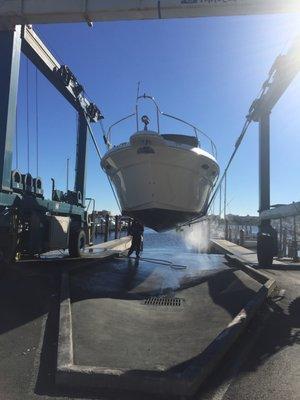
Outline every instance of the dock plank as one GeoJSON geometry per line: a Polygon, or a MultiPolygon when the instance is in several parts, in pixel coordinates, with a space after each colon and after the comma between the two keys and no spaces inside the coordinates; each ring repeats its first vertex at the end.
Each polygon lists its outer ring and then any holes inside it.
{"type": "Polygon", "coordinates": [[[252,264],[258,264],[257,253],[254,251],[246,248],[229,241],[221,239],[211,239],[211,242],[213,246],[222,251],[236,256],[243,259],[247,262],[251,263],[252,264]]]}

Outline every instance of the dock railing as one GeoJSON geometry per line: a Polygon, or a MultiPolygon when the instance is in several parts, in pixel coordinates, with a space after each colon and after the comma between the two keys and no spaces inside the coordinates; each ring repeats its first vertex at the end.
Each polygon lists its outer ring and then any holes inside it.
{"type": "MultiPolygon", "coordinates": [[[[258,216],[244,216],[229,214],[225,214],[223,209],[216,211],[216,205],[212,202],[212,207],[208,215],[202,218],[198,223],[206,226],[206,231],[209,235],[209,239],[224,239],[244,247],[254,250],[257,244],[257,234],[259,229],[260,219],[258,216]]],[[[278,252],[277,259],[282,260],[299,262],[300,256],[300,240],[299,236],[300,220],[300,211],[296,214],[291,216],[277,216],[271,219],[271,225],[277,232],[278,252]]]]}

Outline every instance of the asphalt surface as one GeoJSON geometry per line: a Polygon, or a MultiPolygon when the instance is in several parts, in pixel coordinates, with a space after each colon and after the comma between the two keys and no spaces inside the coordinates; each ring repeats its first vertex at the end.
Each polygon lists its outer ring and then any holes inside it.
{"type": "MultiPolygon", "coordinates": [[[[45,266],[36,264],[20,264],[13,267],[3,275],[0,281],[0,400],[29,399],[134,399],[154,399],[154,396],[143,396],[139,394],[116,393],[112,395],[107,393],[81,393],[69,391],[62,392],[55,386],[54,375],[56,364],[59,294],[60,277],[62,266],[53,264],[45,266]]],[[[281,289],[286,290],[272,300],[252,322],[247,330],[199,392],[194,399],[224,399],[228,400],[243,399],[285,399],[300,400],[300,345],[300,266],[278,265],[272,269],[264,271],[276,279],[281,289]]]]}
{"type": "Polygon", "coordinates": [[[278,270],[264,270],[269,275],[275,277],[284,293],[282,299],[280,296],[271,304],[265,325],[248,358],[240,370],[239,375],[226,393],[223,399],[230,399],[237,398],[239,393],[243,393],[243,399],[280,399],[291,400],[300,399],[300,276],[299,265],[294,272],[291,266],[277,266],[278,270]]]}
{"type": "Polygon", "coordinates": [[[182,263],[187,265],[186,269],[174,269],[166,265],[157,264],[147,260],[147,251],[141,260],[121,259],[104,263],[70,274],[70,286],[71,290],[74,360],[74,364],[112,368],[122,368],[134,370],[182,371],[187,367],[188,363],[201,353],[232,320],[262,286],[243,272],[226,267],[224,258],[220,256],[189,255],[181,259],[182,263]],[[175,297],[182,300],[181,306],[161,306],[145,305],[144,300],[152,296],[161,296],[167,294],[169,298],[175,297]],[[198,265],[215,265],[211,270],[190,267],[189,258],[198,259],[198,265]]]}
{"type": "Polygon", "coordinates": [[[230,400],[239,399],[296,400],[300,399],[300,265],[275,265],[271,268],[262,271],[276,280],[280,290],[277,297],[272,298],[261,312],[251,323],[246,333],[234,347],[233,351],[226,358],[215,375],[210,377],[207,383],[198,394],[197,399],[215,399],[230,400]]]}

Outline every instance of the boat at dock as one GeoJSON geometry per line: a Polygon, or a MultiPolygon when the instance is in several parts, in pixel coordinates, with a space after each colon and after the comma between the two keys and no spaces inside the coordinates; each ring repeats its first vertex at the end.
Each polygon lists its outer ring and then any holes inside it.
{"type": "Polygon", "coordinates": [[[149,130],[148,126],[150,121],[146,115],[142,115],[143,128],[139,130],[139,117],[138,106],[136,112],[120,120],[111,126],[105,136],[105,141],[108,149],[101,162],[102,167],[114,185],[122,209],[122,213],[138,220],[146,226],[157,231],[163,231],[172,229],[181,224],[186,223],[205,214],[210,194],[219,174],[219,168],[216,158],[216,147],[209,137],[193,125],[176,117],[161,112],[153,97],[146,95],[138,96],[137,100],[144,99],[152,100],[156,108],[157,124],[157,130],[149,130]],[[128,142],[113,146],[111,142],[111,136],[112,128],[129,118],[136,116],[137,130],[130,137],[128,142]],[[160,119],[163,115],[192,128],[193,135],[169,133],[160,133],[160,119]],[[210,145],[211,153],[200,146],[199,136],[203,135],[210,145]]]}

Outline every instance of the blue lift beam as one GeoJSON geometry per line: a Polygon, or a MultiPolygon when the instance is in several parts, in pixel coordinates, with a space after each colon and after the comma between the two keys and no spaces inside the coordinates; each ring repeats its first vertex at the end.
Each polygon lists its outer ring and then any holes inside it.
{"type": "Polygon", "coordinates": [[[259,123],[259,175],[260,179],[259,184],[259,212],[265,211],[270,209],[270,115],[272,110],[299,72],[300,70],[300,37],[298,37],[285,55],[280,55],[275,61],[270,69],[268,78],[262,86],[262,92],[259,98],[254,101],[251,106],[249,112],[249,119],[259,123]]]}
{"type": "Polygon", "coordinates": [[[14,259],[17,252],[33,256],[52,249],[50,232],[54,219],[50,220],[52,216],[61,217],[70,222],[67,231],[67,246],[72,256],[79,256],[84,244],[87,231],[87,217],[85,209],[85,195],[86,167],[88,132],[88,123],[98,121],[103,117],[96,105],[88,100],[85,96],[83,87],[68,67],[59,63],[36,34],[31,27],[17,25],[12,29],[0,32],[0,85],[1,89],[0,106],[0,261],[14,259]],[[69,190],[65,193],[55,189],[53,184],[52,200],[43,199],[42,181],[38,177],[34,179],[28,174],[22,174],[17,171],[12,171],[13,147],[16,126],[17,98],[21,51],[27,57],[78,112],[78,121],[75,184],[73,192],[69,190]]]}
{"type": "Polygon", "coordinates": [[[82,193],[83,200],[83,204],[85,204],[85,196],[86,190],[85,186],[86,178],[86,165],[87,153],[88,131],[88,127],[86,117],[83,112],[78,112],[78,121],[77,144],[76,158],[75,177],[75,191],[82,193]]]}
{"type": "Polygon", "coordinates": [[[15,131],[16,118],[17,98],[21,48],[21,26],[16,26],[15,30],[9,31],[0,31],[0,86],[1,90],[0,103],[0,190],[6,192],[11,192],[11,175],[12,167],[13,147],[15,131]]]}
{"type": "MultiPolygon", "coordinates": [[[[276,59],[269,72],[268,78],[263,85],[260,97],[253,102],[250,108],[248,119],[259,123],[259,212],[260,214],[271,209],[270,197],[270,115],[272,110],[299,72],[300,70],[300,37],[297,37],[290,49],[285,55],[281,55],[276,59]]],[[[267,219],[261,219],[260,230],[258,237],[258,244],[257,251],[260,264],[265,265],[272,263],[273,257],[276,253],[277,232],[271,226],[271,221],[267,219]]]]}

